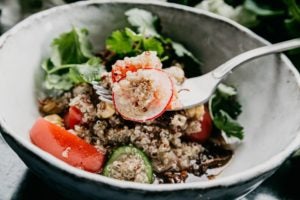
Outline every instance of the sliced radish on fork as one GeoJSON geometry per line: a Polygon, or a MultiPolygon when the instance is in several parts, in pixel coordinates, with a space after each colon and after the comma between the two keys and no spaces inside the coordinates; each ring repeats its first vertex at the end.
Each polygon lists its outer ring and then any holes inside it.
{"type": "Polygon", "coordinates": [[[140,122],[144,122],[148,120],[152,120],[162,115],[167,108],[172,99],[173,95],[173,84],[168,74],[163,71],[159,69],[140,69],[135,72],[127,72],[126,76],[118,82],[115,82],[113,86],[113,101],[116,109],[124,119],[140,122]]]}

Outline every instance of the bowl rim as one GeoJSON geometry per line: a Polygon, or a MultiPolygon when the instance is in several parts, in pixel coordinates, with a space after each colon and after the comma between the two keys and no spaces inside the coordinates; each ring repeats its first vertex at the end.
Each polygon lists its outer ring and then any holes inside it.
{"type": "MultiPolygon", "coordinates": [[[[131,182],[123,181],[114,179],[84,171],[71,166],[49,154],[40,149],[29,141],[24,139],[9,128],[5,121],[5,117],[0,112],[0,131],[10,136],[18,143],[41,159],[53,166],[62,170],[74,176],[124,189],[134,189],[157,192],[160,191],[169,191],[189,189],[204,189],[222,187],[227,187],[242,182],[248,181],[275,169],[281,165],[288,157],[300,147],[300,131],[298,130],[293,141],[278,154],[272,157],[268,160],[252,168],[229,176],[207,181],[193,182],[181,184],[146,184],[131,182]]],[[[199,9],[176,4],[158,1],[136,0],[88,0],[54,7],[32,15],[20,22],[0,37],[0,52],[8,39],[23,29],[28,28],[33,25],[35,21],[42,20],[43,18],[65,10],[69,10],[76,7],[82,7],[94,4],[120,4],[151,5],[170,8],[193,13],[199,15],[204,15],[214,19],[228,24],[236,28],[240,31],[263,44],[270,44],[270,43],[247,28],[227,18],[199,9]]],[[[293,74],[298,85],[300,86],[300,74],[291,62],[285,55],[281,54],[280,58],[286,65],[293,74]]]]}

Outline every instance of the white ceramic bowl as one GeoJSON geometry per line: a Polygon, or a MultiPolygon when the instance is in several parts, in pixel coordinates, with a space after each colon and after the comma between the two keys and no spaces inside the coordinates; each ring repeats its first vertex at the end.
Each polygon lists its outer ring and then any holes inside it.
{"type": "Polygon", "coordinates": [[[247,194],[273,173],[288,156],[299,147],[300,141],[300,104],[299,75],[295,68],[285,56],[267,56],[251,62],[240,68],[231,75],[227,81],[237,87],[243,111],[238,121],[245,126],[245,138],[242,145],[237,149],[231,163],[219,177],[214,180],[181,184],[151,185],[119,181],[77,169],[70,166],[34,146],[30,141],[28,132],[39,114],[37,109],[36,96],[40,79],[39,73],[41,63],[49,54],[51,40],[61,33],[70,29],[72,25],[87,28],[90,32],[91,39],[97,51],[103,47],[104,39],[114,30],[126,25],[124,11],[130,8],[136,7],[146,9],[155,13],[161,18],[164,33],[186,45],[196,56],[201,57],[204,63],[204,71],[208,71],[239,53],[268,43],[247,29],[231,21],[203,11],[177,5],[156,2],[140,1],[86,1],[51,9],[32,16],[17,25],[0,38],[0,116],[1,132],[8,143],[28,166],[33,171],[50,185],[73,199],[87,198],[92,199],[106,198],[115,199],[197,199],[234,198],[247,194]]]}

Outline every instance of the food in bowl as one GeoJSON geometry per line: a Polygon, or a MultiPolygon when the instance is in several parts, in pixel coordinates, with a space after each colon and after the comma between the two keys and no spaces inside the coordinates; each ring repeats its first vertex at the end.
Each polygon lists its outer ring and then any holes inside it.
{"type": "Polygon", "coordinates": [[[39,100],[39,108],[43,117],[38,119],[30,131],[30,136],[33,143],[49,153],[73,166],[87,171],[122,180],[144,183],[179,183],[210,178],[219,173],[221,168],[227,164],[233,155],[233,151],[227,142],[226,137],[243,138],[243,127],[235,120],[241,112],[241,107],[237,100],[237,91],[232,87],[221,84],[215,93],[207,104],[184,110],[176,111],[167,111],[181,105],[175,95],[180,92],[176,88],[184,82],[185,78],[201,75],[200,61],[182,45],[164,36],[159,33],[159,19],[147,11],[139,9],[131,9],[125,13],[131,26],[123,29],[114,31],[106,41],[106,48],[99,53],[92,53],[87,30],[75,27],[69,32],[64,33],[53,41],[51,57],[43,63],[45,97],[39,100]],[[112,92],[113,104],[99,99],[93,85],[95,81],[100,85],[112,92]]]}

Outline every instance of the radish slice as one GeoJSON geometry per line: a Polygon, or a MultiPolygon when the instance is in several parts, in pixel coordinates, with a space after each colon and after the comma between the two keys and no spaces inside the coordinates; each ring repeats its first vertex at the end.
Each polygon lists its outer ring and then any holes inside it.
{"type": "Polygon", "coordinates": [[[113,99],[116,110],[121,114],[123,118],[128,120],[140,122],[144,122],[148,120],[152,120],[158,117],[163,114],[170,102],[172,98],[173,94],[173,85],[171,80],[167,73],[161,70],[157,69],[140,69],[135,72],[127,72],[127,76],[118,82],[113,84],[113,99]]]}

